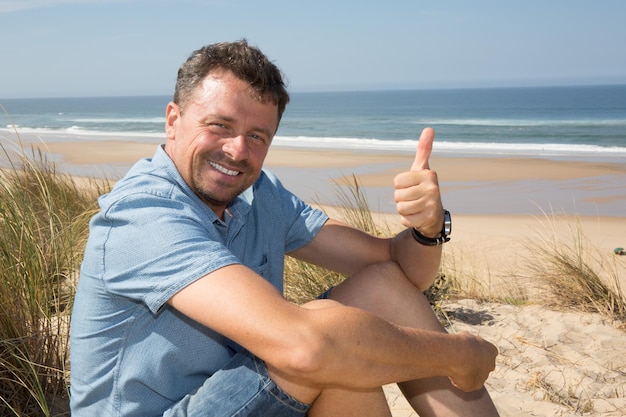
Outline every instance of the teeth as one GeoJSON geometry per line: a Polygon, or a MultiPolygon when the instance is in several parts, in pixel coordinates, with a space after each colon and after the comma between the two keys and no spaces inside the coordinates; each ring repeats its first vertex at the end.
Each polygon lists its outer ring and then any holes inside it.
{"type": "Polygon", "coordinates": [[[226,174],[226,175],[235,176],[239,174],[239,171],[236,171],[230,170],[224,167],[223,166],[209,160],[209,164],[214,168],[220,172],[226,174]]]}

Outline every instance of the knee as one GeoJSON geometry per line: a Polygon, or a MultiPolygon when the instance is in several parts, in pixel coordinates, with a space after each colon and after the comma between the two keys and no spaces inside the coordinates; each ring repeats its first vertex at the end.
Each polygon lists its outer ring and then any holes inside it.
{"type": "Polygon", "coordinates": [[[414,285],[397,263],[393,262],[385,262],[372,265],[366,273],[371,276],[370,283],[374,284],[374,286],[387,291],[398,291],[403,292],[407,291],[411,292],[416,291],[421,292],[421,289],[414,285]]]}
{"type": "Polygon", "coordinates": [[[354,306],[368,310],[372,307],[380,303],[387,306],[391,300],[400,300],[413,297],[422,291],[414,285],[403,272],[399,265],[394,262],[384,262],[370,265],[349,278],[334,288],[331,294],[331,298],[344,304],[354,306]]]}

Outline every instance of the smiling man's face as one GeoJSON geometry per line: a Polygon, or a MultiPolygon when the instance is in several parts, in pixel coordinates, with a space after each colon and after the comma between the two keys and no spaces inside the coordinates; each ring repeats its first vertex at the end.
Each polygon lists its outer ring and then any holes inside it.
{"type": "Polygon", "coordinates": [[[166,115],[166,127],[167,141],[165,149],[186,182],[199,197],[221,218],[228,203],[257,180],[279,122],[277,106],[269,102],[262,102],[253,94],[248,84],[227,71],[217,70],[210,73],[201,84],[183,109],[174,103],[168,104],[166,115]]]}

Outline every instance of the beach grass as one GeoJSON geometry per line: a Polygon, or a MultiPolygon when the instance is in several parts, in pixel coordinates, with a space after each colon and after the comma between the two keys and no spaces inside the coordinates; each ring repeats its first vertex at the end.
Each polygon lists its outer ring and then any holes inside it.
{"type": "MultiPolygon", "coordinates": [[[[96,198],[104,189],[104,182],[94,181],[87,186],[79,185],[69,176],[61,173],[40,153],[24,150],[16,162],[14,153],[10,159],[10,168],[0,171],[0,283],[0,416],[50,416],[69,415],[67,404],[69,393],[68,363],[69,323],[75,283],[88,230],[88,221],[96,207],[96,198]]],[[[7,157],[8,152],[1,148],[7,157]]]]}
{"type": "Polygon", "coordinates": [[[524,284],[524,279],[519,278],[519,273],[498,271],[499,265],[490,265],[490,256],[486,254],[482,257],[480,252],[474,249],[469,253],[465,253],[461,250],[444,248],[441,269],[447,280],[447,293],[450,299],[468,298],[484,302],[493,302],[521,306],[529,303],[531,298],[524,284]]]}
{"type": "Polygon", "coordinates": [[[528,268],[547,288],[548,297],[544,301],[544,305],[578,311],[598,312],[623,328],[626,324],[626,295],[621,285],[621,279],[616,257],[599,250],[585,233],[580,225],[580,221],[567,222],[564,233],[559,216],[552,214],[545,214],[542,224],[538,229],[544,231],[525,242],[532,256],[527,262],[528,268]]]}
{"type": "MultiPolygon", "coordinates": [[[[356,175],[341,180],[335,183],[335,192],[338,202],[337,206],[323,208],[329,216],[335,216],[340,220],[356,228],[378,236],[390,235],[389,228],[384,224],[376,221],[369,207],[361,185],[356,175]]],[[[307,263],[286,255],[285,262],[285,277],[284,288],[285,296],[289,301],[299,304],[311,301],[328,289],[342,282],[346,277],[342,275],[318,266],[307,263]]]]}
{"type": "Polygon", "coordinates": [[[553,384],[549,382],[545,372],[534,372],[525,384],[525,388],[529,390],[536,390],[543,393],[542,399],[562,406],[576,415],[590,415],[594,410],[593,401],[585,396],[577,394],[577,387],[570,385],[556,388],[553,384]]]}

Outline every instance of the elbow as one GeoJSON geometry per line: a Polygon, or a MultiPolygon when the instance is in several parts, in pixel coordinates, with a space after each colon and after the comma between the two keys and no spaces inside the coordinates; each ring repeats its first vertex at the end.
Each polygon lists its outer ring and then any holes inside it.
{"type": "Polygon", "coordinates": [[[323,374],[328,364],[329,356],[332,351],[330,339],[323,334],[308,334],[293,341],[279,356],[276,366],[283,372],[294,377],[316,383],[322,382],[324,378],[323,374]]]}
{"type": "Polygon", "coordinates": [[[282,338],[278,349],[272,349],[266,361],[279,371],[294,378],[303,380],[315,385],[327,383],[332,379],[333,369],[337,368],[340,355],[347,349],[341,346],[341,338],[337,336],[342,332],[337,330],[337,321],[342,314],[336,308],[346,308],[337,302],[330,299],[326,300],[315,300],[304,305],[299,311],[302,315],[297,320],[291,321],[286,337],[282,338]]]}
{"type": "Polygon", "coordinates": [[[320,380],[320,375],[324,369],[327,362],[325,359],[328,355],[325,353],[331,350],[324,347],[325,343],[323,343],[310,344],[294,350],[290,360],[289,367],[293,373],[308,380],[315,381],[320,380]]]}
{"type": "Polygon", "coordinates": [[[437,274],[430,275],[421,279],[416,279],[412,280],[418,289],[422,292],[427,291],[437,284],[442,282],[442,275],[439,273],[435,273],[437,274]]]}

